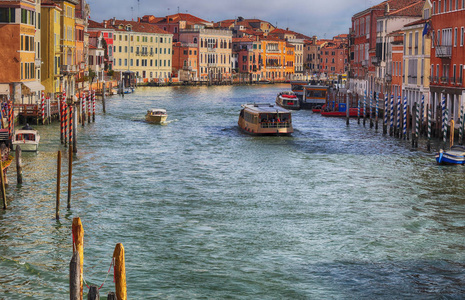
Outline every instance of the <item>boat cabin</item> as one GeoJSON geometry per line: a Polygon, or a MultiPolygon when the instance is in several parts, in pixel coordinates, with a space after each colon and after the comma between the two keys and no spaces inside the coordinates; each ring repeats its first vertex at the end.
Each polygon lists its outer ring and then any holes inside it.
{"type": "Polygon", "coordinates": [[[325,104],[327,100],[327,97],[329,93],[329,86],[317,85],[305,85],[303,91],[303,98],[301,108],[306,109],[311,109],[316,106],[321,106],[325,104]]]}
{"type": "Polygon", "coordinates": [[[238,123],[241,129],[252,134],[288,134],[293,132],[292,123],[291,112],[281,107],[270,104],[249,104],[243,105],[243,109],[241,110],[238,123]]]}

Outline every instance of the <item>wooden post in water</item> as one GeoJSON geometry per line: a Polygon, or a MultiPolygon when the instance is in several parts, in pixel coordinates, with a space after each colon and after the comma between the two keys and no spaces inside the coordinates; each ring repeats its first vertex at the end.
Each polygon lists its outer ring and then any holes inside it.
{"type": "MultiPolygon", "coordinates": [[[[0,159],[0,183],[1,193],[3,205],[3,209],[6,210],[7,208],[6,194],[5,187],[5,182],[3,170],[3,163],[0,159]]],[[[4,145],[3,143],[2,145],[4,145]]]]}
{"type": "Polygon", "coordinates": [[[93,285],[92,284],[89,288],[88,296],[87,299],[90,300],[99,300],[100,298],[99,294],[99,290],[97,286],[93,285]]]}
{"type": "Polygon", "coordinates": [[[370,99],[369,110],[369,114],[370,128],[373,128],[374,125],[372,117],[373,100],[373,95],[374,94],[370,93],[370,99]]]}
{"type": "Polygon", "coordinates": [[[81,221],[79,217],[77,217],[73,219],[72,227],[73,245],[73,253],[75,252],[79,252],[79,256],[80,274],[79,280],[80,294],[79,292],[80,298],[78,299],[83,299],[83,266],[84,256],[83,252],[84,230],[81,221]]]}
{"type": "Polygon", "coordinates": [[[115,248],[113,255],[114,263],[114,276],[116,295],[117,300],[127,300],[126,278],[125,265],[124,246],[120,243],[118,243],[115,248]]]}
{"type": "Polygon", "coordinates": [[[21,157],[22,155],[22,151],[20,145],[17,145],[16,148],[16,152],[15,156],[16,160],[17,180],[17,184],[22,184],[22,161],[21,157]]]}
{"type": "Polygon", "coordinates": [[[406,127],[407,125],[406,137],[404,137],[408,140],[409,140],[410,134],[411,121],[410,112],[410,105],[407,105],[407,120],[406,127]]]}
{"type": "Polygon", "coordinates": [[[71,192],[72,176],[72,172],[73,154],[73,147],[71,144],[69,147],[69,157],[68,161],[69,165],[68,170],[68,201],[67,208],[70,209],[71,207],[71,192]]]}
{"type": "Polygon", "coordinates": [[[113,292],[109,292],[107,296],[107,300],[117,300],[116,298],[116,294],[113,292]]]}
{"type": "Polygon", "coordinates": [[[57,160],[57,181],[56,200],[56,219],[59,219],[60,199],[60,194],[61,176],[61,162],[62,158],[61,155],[61,151],[58,151],[57,160]]]}
{"type": "Polygon", "coordinates": [[[452,119],[451,118],[450,125],[450,149],[454,144],[455,127],[455,121],[452,119]]]}
{"type": "Polygon", "coordinates": [[[70,300],[80,300],[82,299],[81,294],[81,282],[80,278],[81,274],[80,261],[80,256],[78,251],[74,251],[70,263],[70,279],[69,283],[70,293],[70,300]]]}

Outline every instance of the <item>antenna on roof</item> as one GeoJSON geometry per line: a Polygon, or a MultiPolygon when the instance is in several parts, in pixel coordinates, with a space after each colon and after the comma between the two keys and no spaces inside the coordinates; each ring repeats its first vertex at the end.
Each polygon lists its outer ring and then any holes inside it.
{"type": "Polygon", "coordinates": [[[137,16],[140,16],[140,0],[137,0],[138,4],[138,12],[137,16]]]}
{"type": "Polygon", "coordinates": [[[178,5],[177,10],[178,8],[178,15],[180,13],[180,9],[178,5]]]}
{"type": "Polygon", "coordinates": [[[131,19],[134,20],[134,15],[133,17],[134,10],[133,6],[132,8],[131,6],[131,19]]]}

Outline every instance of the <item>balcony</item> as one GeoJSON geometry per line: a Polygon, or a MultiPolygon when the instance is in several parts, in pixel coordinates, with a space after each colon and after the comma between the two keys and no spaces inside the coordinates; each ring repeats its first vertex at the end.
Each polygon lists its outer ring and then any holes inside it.
{"type": "Polygon", "coordinates": [[[436,57],[441,58],[451,58],[452,46],[450,45],[442,45],[440,46],[436,46],[436,57]]]}
{"type": "Polygon", "coordinates": [[[447,84],[449,82],[449,78],[447,77],[440,77],[440,83],[445,84],[447,84]]]}
{"type": "Polygon", "coordinates": [[[35,59],[35,68],[40,68],[41,64],[41,60],[39,59],[35,59]]]}
{"type": "Polygon", "coordinates": [[[368,60],[363,60],[362,59],[361,64],[363,67],[367,67],[368,65],[368,60]]]}
{"type": "Polygon", "coordinates": [[[73,73],[76,72],[76,66],[74,65],[62,65],[61,68],[61,73],[65,74],[69,73],[73,73]]]}
{"type": "Polygon", "coordinates": [[[374,65],[379,65],[380,61],[381,61],[380,58],[375,56],[376,57],[371,57],[371,63],[374,65]]]}

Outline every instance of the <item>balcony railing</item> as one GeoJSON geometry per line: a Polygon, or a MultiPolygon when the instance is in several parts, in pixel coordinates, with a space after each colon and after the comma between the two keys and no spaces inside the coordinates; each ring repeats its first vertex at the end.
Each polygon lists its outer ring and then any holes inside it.
{"type": "Polygon", "coordinates": [[[440,45],[442,46],[437,46],[435,47],[436,51],[436,57],[441,58],[449,58],[451,57],[452,47],[451,45],[440,45]]]}
{"type": "Polygon", "coordinates": [[[61,72],[64,73],[76,72],[76,66],[74,65],[62,65],[61,68],[61,72]]]}

